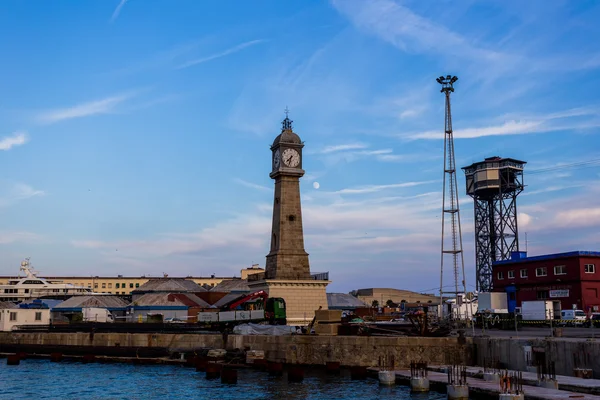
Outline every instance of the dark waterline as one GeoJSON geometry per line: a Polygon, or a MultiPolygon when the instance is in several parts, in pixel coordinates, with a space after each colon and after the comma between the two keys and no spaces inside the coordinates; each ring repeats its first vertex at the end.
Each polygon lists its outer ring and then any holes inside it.
{"type": "Polygon", "coordinates": [[[352,381],[349,375],[329,376],[317,370],[307,370],[303,383],[288,383],[285,377],[269,377],[267,373],[254,370],[242,369],[238,371],[238,383],[234,385],[221,384],[220,380],[207,380],[204,373],[180,366],[158,365],[99,364],[87,364],[72,362],[52,363],[46,360],[23,360],[19,366],[8,366],[5,359],[0,359],[0,399],[181,399],[185,398],[204,399],[283,399],[287,400],[318,399],[402,399],[437,400],[446,399],[445,395],[433,392],[411,396],[408,387],[398,385],[390,387],[380,386],[377,380],[352,381]]]}

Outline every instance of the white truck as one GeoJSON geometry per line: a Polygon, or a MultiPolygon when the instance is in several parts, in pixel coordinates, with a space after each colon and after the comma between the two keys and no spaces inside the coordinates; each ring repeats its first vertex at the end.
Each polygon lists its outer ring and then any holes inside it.
{"type": "Polygon", "coordinates": [[[550,300],[539,300],[537,301],[523,301],[521,304],[520,313],[523,321],[537,321],[552,320],[559,316],[560,312],[560,303],[550,300]]]}
{"type": "Polygon", "coordinates": [[[86,308],[82,308],[83,320],[85,322],[97,322],[110,323],[115,322],[114,316],[112,315],[110,311],[104,308],[88,307],[86,308]]]}

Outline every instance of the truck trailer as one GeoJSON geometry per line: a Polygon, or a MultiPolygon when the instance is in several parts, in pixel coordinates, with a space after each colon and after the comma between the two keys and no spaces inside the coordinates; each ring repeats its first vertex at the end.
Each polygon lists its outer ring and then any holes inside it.
{"type": "Polygon", "coordinates": [[[240,296],[225,304],[219,309],[207,309],[198,313],[197,319],[199,324],[204,325],[209,325],[216,328],[221,328],[224,326],[231,326],[243,323],[264,323],[272,325],[286,325],[287,321],[286,316],[286,306],[284,298],[274,297],[269,297],[266,291],[261,290],[250,294],[240,296]]]}

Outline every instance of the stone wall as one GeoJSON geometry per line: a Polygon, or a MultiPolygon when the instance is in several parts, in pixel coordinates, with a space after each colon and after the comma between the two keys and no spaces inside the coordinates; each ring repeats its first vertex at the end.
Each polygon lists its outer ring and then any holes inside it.
{"type": "Polygon", "coordinates": [[[93,353],[95,348],[105,351],[116,346],[122,349],[166,349],[171,352],[183,352],[206,348],[215,348],[263,350],[268,360],[316,365],[323,365],[328,361],[339,361],[343,365],[377,366],[380,356],[393,354],[398,367],[408,367],[411,360],[426,361],[431,364],[446,364],[458,358],[471,364],[472,348],[469,339],[460,345],[458,338],[380,337],[320,336],[293,335],[289,336],[239,335],[228,335],[225,347],[222,335],[186,334],[96,333],[92,338],[89,333],[0,333],[0,351],[16,351],[16,345],[26,347],[78,346],[78,351],[93,353]]]}
{"type": "Polygon", "coordinates": [[[263,281],[248,283],[252,290],[266,290],[270,297],[283,297],[286,303],[286,312],[288,325],[301,326],[307,325],[311,322],[315,315],[315,311],[322,307],[322,309],[328,309],[328,305],[326,293],[326,287],[330,281],[304,280],[268,280],[263,281]]]}
{"type": "Polygon", "coordinates": [[[474,356],[478,365],[483,366],[485,359],[495,359],[502,363],[506,368],[523,371],[527,371],[527,353],[534,357],[533,353],[544,353],[541,357],[548,361],[554,361],[557,375],[573,376],[573,368],[589,368],[593,370],[594,377],[600,377],[600,342],[593,339],[556,338],[523,339],[509,338],[481,338],[473,338],[474,350],[474,356]]]}

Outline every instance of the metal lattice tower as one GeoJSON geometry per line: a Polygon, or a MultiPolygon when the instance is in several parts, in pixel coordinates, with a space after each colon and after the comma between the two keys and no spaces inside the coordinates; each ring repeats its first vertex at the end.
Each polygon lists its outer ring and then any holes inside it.
{"type": "Polygon", "coordinates": [[[444,146],[444,167],[443,190],[441,247],[440,288],[440,302],[443,306],[443,300],[444,294],[453,294],[458,304],[459,300],[459,274],[462,274],[462,293],[466,294],[466,285],[464,273],[464,261],[462,247],[462,233],[461,229],[456,172],[451,110],[450,93],[454,91],[453,84],[457,81],[458,77],[449,75],[445,77],[441,76],[435,80],[442,85],[441,92],[445,94],[445,123],[444,146]],[[444,262],[449,254],[452,258],[454,291],[444,291],[444,262]],[[445,236],[446,222],[446,214],[449,218],[450,228],[450,241],[445,236]],[[451,248],[447,247],[451,244],[451,248]]]}
{"type": "Polygon", "coordinates": [[[477,290],[485,292],[492,290],[492,269],[494,261],[506,260],[511,258],[511,253],[519,251],[517,215],[517,196],[524,190],[523,171],[525,162],[509,158],[491,157],[463,168],[466,176],[466,191],[474,200],[475,239],[476,257],[476,282],[477,290]]]}

